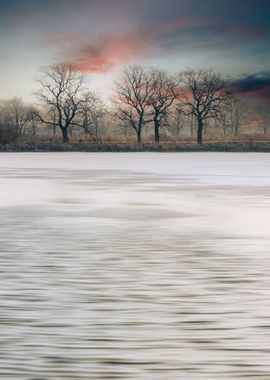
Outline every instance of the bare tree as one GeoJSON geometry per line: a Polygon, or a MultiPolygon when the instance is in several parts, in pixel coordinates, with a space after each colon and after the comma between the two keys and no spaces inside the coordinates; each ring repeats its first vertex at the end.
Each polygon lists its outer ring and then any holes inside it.
{"type": "MultiPolygon", "coordinates": [[[[225,110],[221,112],[220,117],[218,121],[219,121],[219,125],[216,125],[221,127],[223,131],[223,134],[226,135],[230,126],[229,115],[227,111],[225,110]]],[[[217,120],[216,121],[217,123],[217,120]]]]}
{"type": "Polygon", "coordinates": [[[116,116],[122,121],[127,122],[132,129],[136,132],[137,142],[141,144],[141,136],[143,128],[150,120],[147,120],[147,112],[149,101],[149,96],[151,92],[151,80],[148,74],[142,66],[138,65],[129,66],[124,69],[122,79],[115,84],[116,99],[114,101],[116,108],[116,116]]]}
{"type": "Polygon", "coordinates": [[[12,142],[13,141],[15,141],[18,136],[18,134],[15,126],[10,119],[7,109],[6,102],[1,100],[0,105],[0,144],[8,144],[12,142]]]}
{"type": "Polygon", "coordinates": [[[28,121],[29,121],[28,108],[23,102],[21,98],[16,97],[12,97],[14,98],[5,101],[4,105],[6,109],[6,118],[9,119],[9,124],[13,126],[15,128],[16,132],[18,135],[22,135],[25,131],[25,127],[28,121]]]}
{"type": "Polygon", "coordinates": [[[215,72],[211,69],[206,70],[202,69],[195,71],[182,72],[181,75],[183,86],[183,93],[181,93],[180,103],[183,107],[185,114],[192,114],[196,118],[197,124],[197,142],[201,145],[204,126],[207,119],[214,118],[218,118],[222,104],[227,100],[231,93],[228,83],[228,81],[222,78],[221,74],[215,72]]]}
{"type": "Polygon", "coordinates": [[[222,104],[219,115],[217,119],[215,119],[216,126],[221,127],[223,130],[224,135],[230,130],[234,136],[238,136],[240,130],[242,115],[243,117],[243,107],[241,101],[239,97],[231,93],[231,96],[222,104]]]}
{"type": "Polygon", "coordinates": [[[170,112],[170,116],[173,120],[172,130],[174,134],[178,137],[180,136],[180,131],[183,129],[186,122],[186,118],[182,109],[176,106],[175,108],[174,106],[173,112],[170,112]]]}
{"type": "Polygon", "coordinates": [[[75,70],[75,69],[72,65],[59,63],[51,66],[43,71],[43,75],[37,80],[40,86],[39,90],[36,94],[40,102],[47,107],[56,119],[54,121],[51,116],[49,119],[45,119],[40,113],[38,115],[41,121],[48,125],[55,126],[55,121],[61,130],[64,143],[68,142],[68,132],[69,128],[77,124],[76,118],[81,110],[81,107],[83,103],[82,94],[84,90],[85,80],[85,75],[75,70]]]}
{"type": "Polygon", "coordinates": [[[28,121],[28,125],[30,128],[32,136],[35,137],[37,133],[37,129],[40,122],[40,118],[38,116],[38,112],[39,112],[37,108],[33,106],[31,106],[28,108],[27,117],[28,121]]]}
{"type": "Polygon", "coordinates": [[[221,128],[223,130],[223,134],[225,135],[227,134],[229,129],[232,128],[232,115],[231,111],[230,102],[227,102],[223,104],[220,111],[219,118],[214,120],[215,121],[215,125],[217,128],[221,128]]]}
{"type": "Polygon", "coordinates": [[[234,136],[238,136],[240,129],[242,113],[242,109],[240,99],[236,96],[235,95],[230,97],[229,103],[230,121],[234,136]]]}
{"type": "Polygon", "coordinates": [[[262,101],[261,103],[257,105],[256,109],[257,113],[257,118],[259,126],[263,131],[264,134],[266,135],[270,127],[270,105],[266,101],[262,101]]]}
{"type": "Polygon", "coordinates": [[[83,99],[81,114],[82,120],[82,125],[85,133],[93,136],[97,139],[100,134],[99,128],[100,130],[100,122],[105,113],[105,108],[103,103],[95,92],[88,92],[84,94],[83,99]]]}
{"type": "Polygon", "coordinates": [[[160,130],[162,122],[167,116],[172,105],[178,94],[178,89],[179,83],[176,79],[169,75],[164,71],[152,69],[150,75],[150,80],[151,90],[148,99],[148,103],[151,108],[150,114],[152,118],[154,124],[155,138],[155,142],[158,143],[160,142],[160,130]]]}

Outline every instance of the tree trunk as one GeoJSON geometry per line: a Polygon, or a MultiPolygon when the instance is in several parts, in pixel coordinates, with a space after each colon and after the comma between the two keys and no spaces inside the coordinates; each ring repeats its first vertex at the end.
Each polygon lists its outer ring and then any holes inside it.
{"type": "Polygon", "coordinates": [[[141,144],[141,131],[138,131],[137,134],[137,143],[140,144],[141,144]]]}
{"type": "Polygon", "coordinates": [[[141,144],[141,136],[143,124],[143,115],[141,115],[138,123],[136,131],[137,135],[137,143],[140,144],[141,144]]]}
{"type": "Polygon", "coordinates": [[[64,144],[69,142],[68,135],[68,128],[66,127],[60,127],[62,132],[62,141],[64,144]]]}
{"type": "Polygon", "coordinates": [[[203,125],[203,121],[200,119],[198,119],[198,123],[197,136],[197,142],[198,144],[202,144],[202,139],[203,125]]]}
{"type": "Polygon", "coordinates": [[[160,125],[159,120],[155,119],[154,120],[155,137],[155,143],[159,143],[160,141],[160,125]]]}

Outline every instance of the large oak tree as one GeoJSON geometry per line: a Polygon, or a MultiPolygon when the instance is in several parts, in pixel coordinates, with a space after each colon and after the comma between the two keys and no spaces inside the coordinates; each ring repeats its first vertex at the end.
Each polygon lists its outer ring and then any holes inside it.
{"type": "Polygon", "coordinates": [[[127,123],[136,133],[138,143],[140,144],[143,127],[149,122],[148,118],[149,96],[151,92],[151,79],[148,72],[140,65],[126,66],[123,71],[122,77],[115,85],[115,91],[116,95],[115,104],[118,112],[116,113],[120,120],[127,123]]]}
{"type": "Polygon", "coordinates": [[[83,93],[85,89],[85,75],[82,73],[77,71],[72,65],[59,63],[51,66],[43,70],[41,77],[37,79],[37,81],[40,87],[36,94],[39,100],[45,107],[48,111],[49,115],[45,117],[38,113],[40,120],[48,125],[54,126],[57,125],[61,130],[64,143],[68,142],[68,131],[70,127],[77,124],[76,119],[82,110],[82,105],[84,104],[83,93]]]}
{"type": "Polygon", "coordinates": [[[195,71],[191,70],[191,71],[181,73],[181,78],[183,86],[183,90],[181,93],[180,103],[187,115],[189,114],[194,115],[197,121],[197,143],[202,144],[204,126],[208,118],[217,119],[221,111],[222,106],[228,99],[231,95],[231,89],[229,83],[221,74],[216,72],[212,69],[200,69],[195,71]]]}
{"type": "Polygon", "coordinates": [[[152,69],[150,75],[151,90],[148,99],[148,103],[151,109],[150,112],[151,117],[154,124],[155,140],[156,144],[160,142],[160,130],[162,123],[167,117],[169,113],[171,107],[178,94],[179,81],[172,76],[168,75],[166,71],[152,69]]]}

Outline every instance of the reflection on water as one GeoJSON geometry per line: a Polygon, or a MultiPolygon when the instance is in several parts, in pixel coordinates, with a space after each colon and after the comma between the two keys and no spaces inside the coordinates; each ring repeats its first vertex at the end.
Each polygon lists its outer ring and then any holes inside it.
{"type": "Polygon", "coordinates": [[[193,379],[270,379],[270,210],[269,175],[270,156],[262,154],[69,154],[0,154],[0,378],[4,380],[125,379],[193,379]]]}

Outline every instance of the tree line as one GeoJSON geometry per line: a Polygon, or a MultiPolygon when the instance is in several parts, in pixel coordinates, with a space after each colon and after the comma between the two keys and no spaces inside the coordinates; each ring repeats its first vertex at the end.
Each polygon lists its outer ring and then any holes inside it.
{"type": "MultiPolygon", "coordinates": [[[[241,101],[234,91],[232,80],[211,68],[184,71],[173,75],[165,71],[157,69],[147,69],[140,65],[127,66],[123,70],[121,77],[115,82],[114,91],[110,107],[104,104],[98,95],[87,88],[85,74],[76,70],[72,65],[58,63],[43,70],[37,81],[38,88],[35,94],[39,106],[26,106],[20,98],[14,98],[3,102],[0,111],[0,140],[3,129],[15,137],[24,134],[27,128],[35,137],[38,125],[50,127],[55,134],[57,129],[61,131],[63,143],[67,143],[74,128],[80,129],[85,134],[94,139],[98,137],[98,131],[101,121],[105,116],[110,120],[117,120],[124,127],[125,135],[129,129],[135,133],[138,143],[142,143],[142,134],[145,128],[153,128],[155,142],[159,144],[162,130],[167,128],[170,120],[174,125],[178,136],[184,120],[189,119],[193,128],[196,124],[197,141],[200,145],[203,141],[203,135],[209,123],[222,129],[225,135],[231,127],[234,135],[238,135],[242,116],[241,101]]],[[[262,101],[256,108],[257,122],[266,134],[270,125],[270,106],[262,101]]]]}

